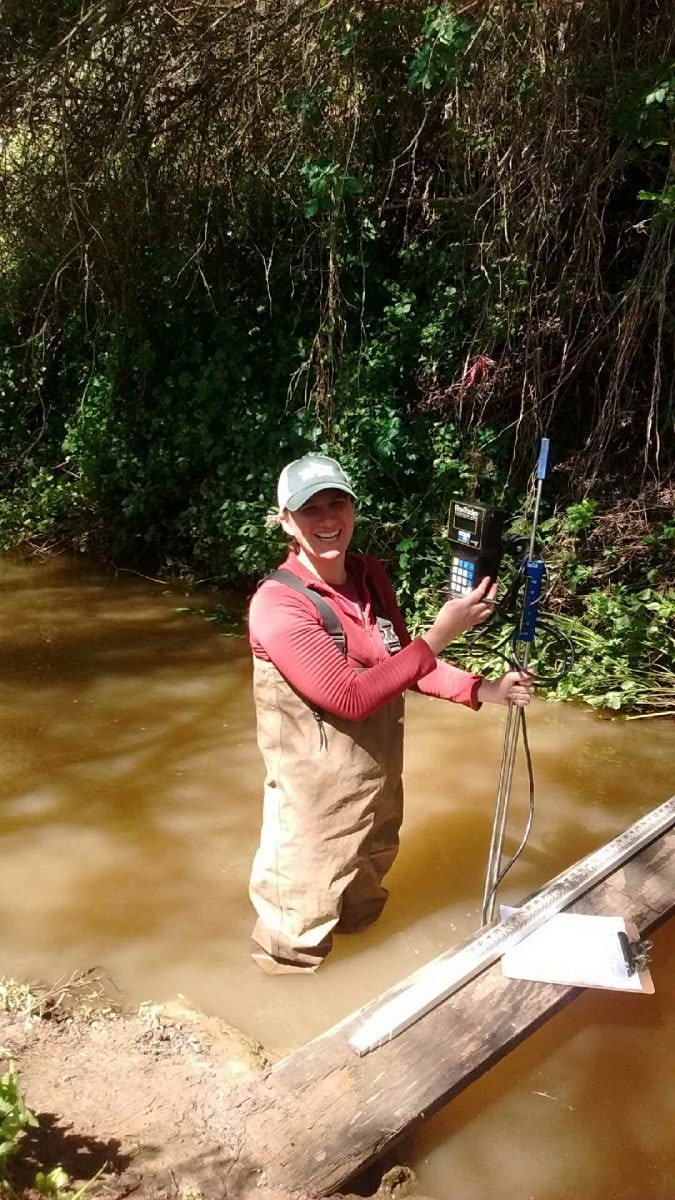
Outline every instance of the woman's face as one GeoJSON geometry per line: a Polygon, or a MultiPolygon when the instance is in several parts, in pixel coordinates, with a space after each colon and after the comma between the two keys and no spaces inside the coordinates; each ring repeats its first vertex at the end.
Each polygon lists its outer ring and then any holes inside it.
{"type": "Polygon", "coordinates": [[[343,560],[352,537],[355,521],[355,507],[353,499],[345,493],[336,489],[325,489],[316,493],[299,509],[294,512],[285,511],[282,522],[284,530],[296,539],[299,548],[311,562],[317,565],[343,560]]]}

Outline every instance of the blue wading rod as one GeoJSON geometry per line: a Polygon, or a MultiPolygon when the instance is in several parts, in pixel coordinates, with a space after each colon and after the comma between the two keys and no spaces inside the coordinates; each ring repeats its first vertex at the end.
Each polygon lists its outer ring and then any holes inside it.
{"type": "MultiPolygon", "coordinates": [[[[494,917],[497,889],[501,877],[504,840],[522,712],[521,708],[509,702],[505,729],[504,742],[482,908],[482,924],[489,924],[494,917]]],[[[542,438],[536,474],[537,483],[529,549],[527,557],[521,565],[525,576],[524,594],[516,641],[518,661],[526,668],[535,636],[538,608],[545,566],[542,560],[535,559],[535,540],[543,483],[546,475],[550,442],[548,438],[542,438]]]]}

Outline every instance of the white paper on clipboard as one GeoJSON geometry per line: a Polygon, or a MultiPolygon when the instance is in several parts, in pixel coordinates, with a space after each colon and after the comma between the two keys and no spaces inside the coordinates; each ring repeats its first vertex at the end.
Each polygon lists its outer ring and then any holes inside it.
{"type": "MultiPolygon", "coordinates": [[[[649,969],[629,973],[618,936],[620,932],[625,933],[631,943],[638,942],[640,934],[635,925],[621,917],[570,913],[560,913],[553,916],[543,925],[506,952],[501,959],[503,974],[510,978],[651,994],[655,991],[649,969]]],[[[500,912],[502,920],[519,910],[502,905],[500,912]]]]}

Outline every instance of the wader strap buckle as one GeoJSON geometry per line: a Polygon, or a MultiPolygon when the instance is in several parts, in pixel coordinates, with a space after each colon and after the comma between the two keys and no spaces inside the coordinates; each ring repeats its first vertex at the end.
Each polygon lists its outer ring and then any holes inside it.
{"type": "Polygon", "coordinates": [[[388,654],[392,655],[401,650],[401,643],[399,638],[390,619],[383,616],[377,615],[376,622],[383,640],[385,648],[388,654]]]}

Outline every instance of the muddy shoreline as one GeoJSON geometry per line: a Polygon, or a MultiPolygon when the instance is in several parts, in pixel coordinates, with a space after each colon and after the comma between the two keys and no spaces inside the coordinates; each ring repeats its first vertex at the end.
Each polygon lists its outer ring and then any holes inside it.
{"type": "MultiPolygon", "coordinates": [[[[237,1096],[272,1067],[273,1055],[226,1022],[181,1005],[143,1005],[137,1013],[122,1012],[107,1004],[36,1005],[34,1011],[0,1011],[0,1047],[16,1065],[24,1099],[39,1121],[38,1127],[24,1132],[21,1147],[9,1170],[16,1193],[32,1197],[35,1172],[62,1165],[75,1188],[101,1172],[88,1195],[113,1199],[132,1195],[141,1200],[308,1200],[308,1193],[289,1192],[266,1186],[264,1172],[239,1167],[237,1145],[241,1138],[237,1096]]],[[[418,1196],[414,1174],[406,1167],[381,1168],[355,1184],[359,1196],[376,1195],[378,1200],[401,1200],[405,1196],[418,1196]]]]}

